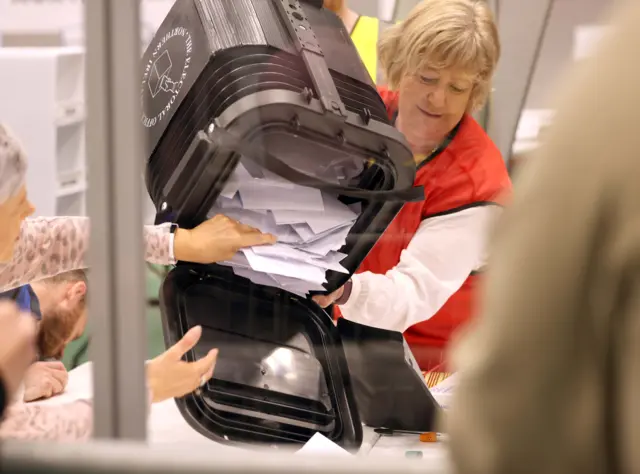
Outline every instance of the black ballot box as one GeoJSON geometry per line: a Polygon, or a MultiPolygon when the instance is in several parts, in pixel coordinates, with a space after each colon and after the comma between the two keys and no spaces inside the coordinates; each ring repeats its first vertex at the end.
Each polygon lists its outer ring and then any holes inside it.
{"type": "Polygon", "coordinates": [[[222,213],[278,235],[278,245],[241,252],[231,261],[208,266],[179,262],[161,285],[160,297],[165,343],[170,347],[195,325],[203,326],[203,338],[187,358],[192,361],[216,347],[220,350],[213,378],[199,391],[176,400],[181,414],[194,429],[220,443],[276,445],[302,445],[318,432],[347,449],[356,451],[362,441],[362,425],[399,430],[424,431],[433,429],[437,406],[401,334],[367,327],[342,320],[337,324],[309,296],[334,291],[350,278],[405,203],[423,199],[424,190],[413,186],[416,170],[411,151],[402,135],[392,126],[383,103],[340,19],[321,7],[322,1],[274,0],[177,0],[143,56],[141,90],[143,115],[140,120],[147,140],[146,186],[158,212],[158,221],[170,220],[187,229],[196,226],[213,213],[222,213]]]}

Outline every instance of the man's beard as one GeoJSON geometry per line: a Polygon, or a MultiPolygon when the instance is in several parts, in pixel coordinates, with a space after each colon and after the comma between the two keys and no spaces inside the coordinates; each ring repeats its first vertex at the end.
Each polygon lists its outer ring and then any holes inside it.
{"type": "Polygon", "coordinates": [[[40,359],[61,359],[65,348],[72,335],[75,326],[78,321],[80,314],[80,309],[72,310],[65,310],[57,308],[44,315],[39,325],[37,337],[37,343],[40,359]]]}

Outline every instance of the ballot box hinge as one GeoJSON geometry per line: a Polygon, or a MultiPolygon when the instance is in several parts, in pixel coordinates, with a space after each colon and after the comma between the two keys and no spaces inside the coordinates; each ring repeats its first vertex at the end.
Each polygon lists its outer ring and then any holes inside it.
{"type": "MultiPolygon", "coordinates": [[[[335,86],[323,53],[316,36],[307,18],[304,8],[298,0],[273,0],[281,13],[284,22],[290,33],[296,47],[302,57],[319,99],[325,111],[346,119],[347,115],[346,109],[335,86]]],[[[311,5],[306,8],[316,8],[311,5]]]]}

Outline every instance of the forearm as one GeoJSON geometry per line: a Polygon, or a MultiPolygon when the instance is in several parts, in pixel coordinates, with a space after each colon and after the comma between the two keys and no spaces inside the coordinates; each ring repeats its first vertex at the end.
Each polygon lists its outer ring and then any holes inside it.
{"type": "MultiPolygon", "coordinates": [[[[5,291],[68,271],[87,267],[87,257],[90,235],[90,222],[88,217],[42,217],[25,220],[22,226],[21,233],[14,252],[14,259],[9,263],[0,265],[0,291],[5,291]]],[[[172,242],[169,223],[157,226],[144,226],[145,258],[148,262],[166,265],[172,263],[172,242]]]]}
{"type": "Polygon", "coordinates": [[[408,328],[432,317],[461,286],[472,272],[483,265],[485,248],[490,225],[499,209],[494,206],[488,206],[463,210],[458,213],[425,220],[420,226],[406,249],[402,253],[398,265],[384,274],[366,272],[352,276],[352,290],[346,302],[340,305],[341,314],[349,320],[366,325],[403,332],[408,328]]]}
{"type": "Polygon", "coordinates": [[[354,322],[383,329],[403,332],[410,327],[433,316],[441,306],[440,301],[444,302],[458,289],[459,285],[447,289],[438,283],[429,288],[430,278],[426,275],[420,275],[420,271],[407,272],[395,269],[383,275],[367,272],[353,276],[351,292],[346,302],[339,307],[344,318],[354,322]]]}
{"type": "Polygon", "coordinates": [[[0,425],[0,439],[11,439],[27,441],[83,441],[90,438],[93,430],[93,412],[92,403],[85,401],[78,401],[63,405],[40,405],[19,403],[8,407],[6,411],[4,419],[0,425]]]}
{"type": "Polygon", "coordinates": [[[170,229],[172,224],[168,223],[155,226],[149,225],[144,226],[145,258],[146,262],[162,265],[169,265],[175,263],[173,257],[173,238],[170,229]]]}
{"type": "MultiPolygon", "coordinates": [[[[80,400],[62,405],[40,405],[36,403],[30,404],[20,402],[7,407],[4,418],[0,424],[0,439],[10,439],[32,441],[41,441],[45,440],[61,442],[70,441],[84,441],[91,437],[93,430],[93,403],[89,400],[80,400]]],[[[147,407],[149,410],[153,402],[153,392],[148,388],[147,393],[147,407]]]]}
{"type": "Polygon", "coordinates": [[[15,245],[14,257],[10,263],[0,264],[0,291],[6,291],[34,281],[50,277],[73,269],[84,268],[88,243],[89,221],[87,217],[41,217],[32,219],[27,219],[23,222],[19,238],[15,245]]]}

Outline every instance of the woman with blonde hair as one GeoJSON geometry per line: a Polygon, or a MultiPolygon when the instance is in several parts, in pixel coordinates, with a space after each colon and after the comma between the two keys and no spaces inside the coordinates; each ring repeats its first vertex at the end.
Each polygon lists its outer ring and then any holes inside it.
{"type": "Polygon", "coordinates": [[[421,368],[431,370],[442,365],[444,351],[454,331],[467,321],[472,313],[479,274],[483,267],[488,229],[511,187],[507,170],[499,151],[471,114],[483,105],[489,93],[491,79],[500,55],[498,33],[491,11],[484,0],[424,0],[413,9],[406,20],[386,30],[378,43],[378,55],[389,87],[378,89],[396,126],[405,136],[413,152],[418,169],[415,184],[425,186],[425,198],[422,202],[406,204],[350,281],[331,295],[314,297],[323,308],[335,302],[343,317],[361,324],[404,332],[421,368]]]}

